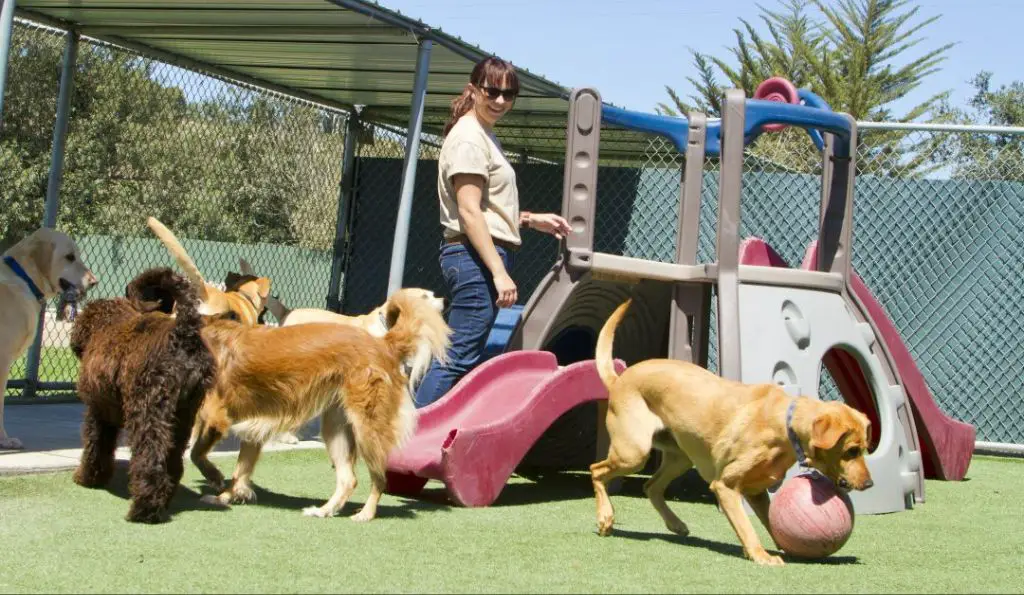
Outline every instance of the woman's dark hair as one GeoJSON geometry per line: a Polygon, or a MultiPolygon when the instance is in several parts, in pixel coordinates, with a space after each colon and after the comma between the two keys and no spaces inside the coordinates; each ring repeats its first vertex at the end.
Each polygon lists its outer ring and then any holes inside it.
{"type": "Polygon", "coordinates": [[[472,86],[482,87],[489,86],[501,87],[504,83],[518,95],[520,87],[515,68],[510,62],[494,57],[489,57],[476,64],[471,73],[470,81],[465,87],[461,95],[451,102],[451,114],[443,130],[443,135],[447,135],[456,122],[473,108],[474,103],[472,86]]]}

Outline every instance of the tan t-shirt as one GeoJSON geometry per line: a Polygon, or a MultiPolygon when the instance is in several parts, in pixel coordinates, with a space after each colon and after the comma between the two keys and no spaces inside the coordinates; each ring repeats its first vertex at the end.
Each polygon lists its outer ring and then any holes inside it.
{"type": "Polygon", "coordinates": [[[440,202],[440,220],[445,238],[449,239],[462,232],[455,191],[451,180],[455,174],[477,174],[485,177],[481,208],[491,236],[517,245],[521,244],[519,229],[519,202],[515,171],[502,152],[499,143],[492,133],[487,132],[471,112],[458,119],[445,138],[439,156],[437,189],[440,202]]]}

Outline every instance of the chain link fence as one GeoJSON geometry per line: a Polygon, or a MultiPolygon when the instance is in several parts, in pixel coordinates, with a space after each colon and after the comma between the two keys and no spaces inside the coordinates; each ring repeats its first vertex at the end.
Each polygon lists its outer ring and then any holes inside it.
{"type": "MultiPolygon", "coordinates": [[[[324,307],[329,285],[336,220],[346,114],[277,94],[242,86],[84,38],[79,43],[67,137],[57,227],[76,238],[84,258],[100,281],[89,298],[120,296],[129,280],[148,267],[177,265],[146,225],[147,216],[155,216],[176,234],[208,282],[221,286],[228,272],[241,272],[240,259],[248,260],[257,274],[272,279],[272,292],[290,307],[324,307]]],[[[42,220],[65,33],[17,20],[14,30],[0,143],[0,191],[4,197],[0,226],[5,249],[38,227],[42,220]]],[[[40,394],[73,389],[78,364],[68,348],[71,321],[56,319],[56,300],[47,307],[39,368],[40,394]]],[[[25,358],[12,366],[11,379],[24,378],[25,358]]]]}

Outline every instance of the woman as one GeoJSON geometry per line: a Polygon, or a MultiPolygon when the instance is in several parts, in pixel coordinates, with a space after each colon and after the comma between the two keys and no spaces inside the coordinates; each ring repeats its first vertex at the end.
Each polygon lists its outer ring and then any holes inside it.
{"type": "Polygon", "coordinates": [[[451,299],[448,322],[453,331],[447,365],[434,363],[418,388],[415,400],[417,407],[427,406],[441,397],[479,362],[489,333],[500,308],[511,306],[518,301],[517,286],[508,273],[513,263],[513,253],[521,246],[520,228],[529,228],[550,234],[560,239],[572,229],[565,219],[554,213],[539,214],[520,210],[515,171],[503,154],[493,130],[494,125],[511,109],[519,91],[519,83],[514,68],[509,62],[492,57],[477,63],[462,94],[452,102],[450,119],[444,128],[445,139],[439,155],[437,187],[440,205],[440,221],[444,236],[439,261],[451,299]]]}

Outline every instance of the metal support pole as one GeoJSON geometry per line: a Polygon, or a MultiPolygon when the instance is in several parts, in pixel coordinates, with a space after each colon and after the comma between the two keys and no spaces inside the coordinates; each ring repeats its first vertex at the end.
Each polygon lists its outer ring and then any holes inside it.
{"type": "Polygon", "coordinates": [[[9,55],[11,40],[13,33],[13,21],[16,5],[16,0],[0,0],[2,7],[0,7],[0,122],[2,122],[4,96],[6,89],[7,73],[9,61],[9,55]]]}
{"type": "MultiPolygon", "coordinates": [[[[54,125],[50,167],[46,197],[43,226],[53,229],[56,225],[59,203],[59,192],[63,176],[63,165],[74,73],[76,65],[79,34],[69,31],[66,35],[66,44],[62,66],[56,116],[54,125]]],[[[46,309],[45,304],[40,313],[35,336],[27,355],[26,364],[26,382],[23,396],[30,398],[34,397],[38,386],[38,376],[46,309]]]]}
{"type": "Polygon", "coordinates": [[[419,42],[409,127],[406,142],[402,185],[391,258],[388,291],[388,297],[402,287],[412,208],[412,202],[418,158],[420,137],[426,92],[432,42],[428,39],[423,39],[419,42]]]}
{"type": "Polygon", "coordinates": [[[336,230],[333,248],[332,264],[327,299],[327,309],[337,313],[341,313],[340,289],[347,251],[350,219],[348,215],[353,201],[354,177],[360,124],[359,119],[360,110],[358,108],[347,116],[342,161],[342,168],[337,209],[336,230]]]}

